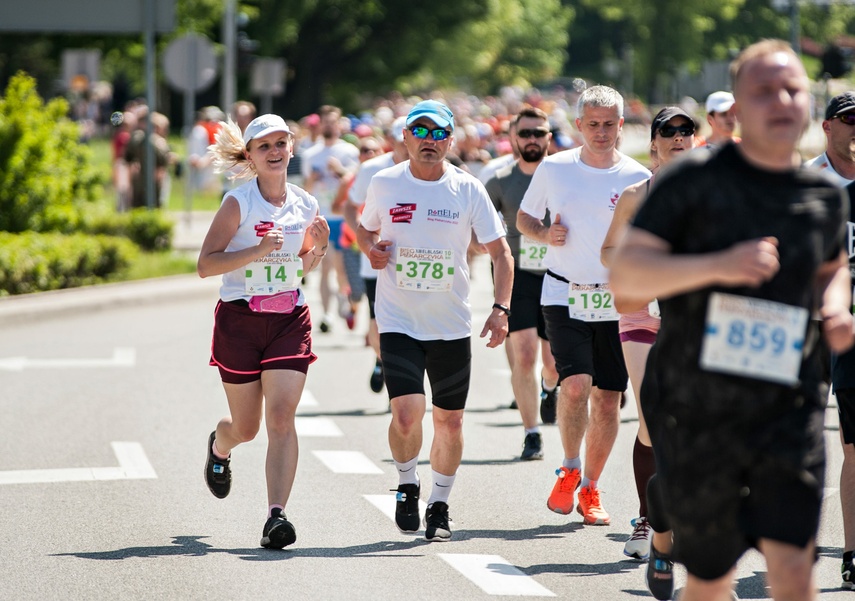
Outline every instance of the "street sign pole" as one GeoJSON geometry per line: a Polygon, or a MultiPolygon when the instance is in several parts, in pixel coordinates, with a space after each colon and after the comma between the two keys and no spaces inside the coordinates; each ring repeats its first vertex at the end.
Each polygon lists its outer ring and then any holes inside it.
{"type": "Polygon", "coordinates": [[[156,17],[155,0],[142,0],[144,4],[144,37],[146,53],[146,74],[147,102],[149,109],[149,114],[146,127],[146,137],[144,145],[146,160],[145,165],[146,201],[148,209],[155,209],[155,195],[156,187],[154,179],[154,163],[155,157],[154,148],[151,142],[153,131],[153,115],[156,105],[155,70],[155,23],[156,17]]]}

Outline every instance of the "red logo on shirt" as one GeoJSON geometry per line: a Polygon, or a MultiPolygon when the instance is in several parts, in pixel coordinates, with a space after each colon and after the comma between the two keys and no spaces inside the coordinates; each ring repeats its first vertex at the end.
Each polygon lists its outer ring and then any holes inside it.
{"type": "Polygon", "coordinates": [[[610,199],[610,201],[612,205],[616,205],[617,202],[619,198],[619,194],[618,193],[614,193],[610,199]]]}
{"type": "Polygon", "coordinates": [[[414,211],[416,211],[417,205],[413,203],[397,203],[397,206],[390,209],[389,213],[392,217],[393,223],[411,223],[414,211]]]}
{"type": "Polygon", "coordinates": [[[255,225],[254,228],[256,232],[256,237],[264,237],[266,233],[275,227],[274,222],[267,221],[263,221],[255,225]]]}

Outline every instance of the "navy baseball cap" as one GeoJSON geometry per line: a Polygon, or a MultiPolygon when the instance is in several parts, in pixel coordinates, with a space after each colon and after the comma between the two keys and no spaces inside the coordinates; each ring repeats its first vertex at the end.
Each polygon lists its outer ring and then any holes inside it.
{"type": "Polygon", "coordinates": [[[841,114],[855,110],[855,92],[848,91],[834,97],[830,100],[825,113],[825,119],[828,120],[841,114]]]}

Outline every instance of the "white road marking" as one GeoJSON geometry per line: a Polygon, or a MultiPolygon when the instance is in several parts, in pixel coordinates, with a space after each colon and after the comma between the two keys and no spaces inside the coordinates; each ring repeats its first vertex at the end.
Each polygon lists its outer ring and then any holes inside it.
{"type": "Polygon", "coordinates": [[[326,451],[320,450],[312,452],[319,459],[334,473],[349,474],[381,474],[384,472],[364,454],[357,451],[326,451]]]}
{"type": "Polygon", "coordinates": [[[298,417],[294,419],[298,436],[315,437],[339,437],[344,435],[332,419],[323,417],[298,417]]]}
{"type": "Polygon", "coordinates": [[[113,356],[108,359],[66,358],[46,359],[32,359],[25,357],[12,357],[0,360],[0,370],[15,371],[21,371],[27,368],[89,368],[112,367],[133,367],[136,362],[135,348],[121,348],[114,348],[113,356]]]}
{"type": "MultiPolygon", "coordinates": [[[[363,495],[365,499],[366,499],[387,516],[393,523],[395,519],[396,494],[384,494],[382,495],[363,495]]],[[[422,499],[419,501],[420,515],[424,515],[426,508],[426,504],[422,499]]]]}
{"type": "Polygon", "coordinates": [[[496,555],[462,554],[452,554],[438,553],[439,557],[488,594],[492,595],[513,596],[527,596],[556,597],[555,593],[544,587],[500,556],[496,555]]]}
{"type": "Polygon", "coordinates": [[[0,471],[0,484],[21,484],[93,481],[135,479],[150,479],[157,478],[156,474],[140,444],[135,442],[112,442],[111,445],[119,463],[119,467],[87,468],[70,468],[6,471],[0,471]]]}
{"type": "Polygon", "coordinates": [[[312,393],[308,390],[304,389],[298,406],[298,410],[305,407],[317,407],[319,404],[317,400],[312,393]]]}

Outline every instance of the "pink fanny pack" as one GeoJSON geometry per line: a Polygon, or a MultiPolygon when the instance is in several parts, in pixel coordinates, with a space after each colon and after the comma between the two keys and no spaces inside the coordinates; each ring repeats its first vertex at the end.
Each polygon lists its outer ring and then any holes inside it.
{"type": "Polygon", "coordinates": [[[270,295],[252,296],[248,304],[250,309],[255,312],[288,314],[292,312],[296,305],[300,291],[292,290],[270,295]]]}

